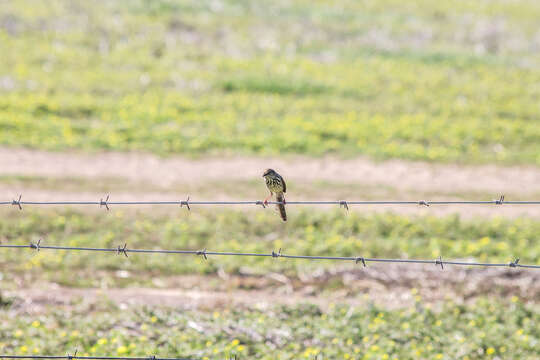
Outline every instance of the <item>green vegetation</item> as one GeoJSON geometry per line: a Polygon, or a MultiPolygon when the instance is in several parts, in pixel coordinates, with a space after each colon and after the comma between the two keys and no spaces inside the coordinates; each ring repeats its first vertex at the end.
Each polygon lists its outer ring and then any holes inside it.
{"type": "MultiPolygon", "coordinates": [[[[73,211],[23,212],[13,211],[0,220],[1,243],[28,244],[42,238],[44,244],[73,246],[114,248],[125,243],[131,248],[182,249],[270,253],[281,248],[288,254],[344,256],[423,258],[434,259],[440,255],[447,259],[468,258],[498,262],[508,262],[519,256],[522,263],[538,263],[540,259],[540,244],[536,240],[540,230],[540,223],[531,219],[462,221],[456,216],[443,218],[431,217],[408,217],[396,215],[363,215],[352,212],[346,215],[341,212],[313,212],[291,209],[289,222],[285,226],[275,227],[280,220],[273,209],[248,212],[232,211],[205,211],[197,207],[189,213],[184,209],[175,209],[172,217],[127,214],[114,209],[109,213],[83,214],[73,211]]],[[[298,272],[340,266],[358,267],[353,263],[319,262],[263,258],[211,257],[207,260],[189,255],[153,255],[131,254],[128,259],[120,259],[113,253],[86,253],[42,250],[38,254],[22,248],[21,250],[0,250],[0,263],[7,285],[24,272],[25,282],[35,278],[44,279],[72,286],[98,286],[107,283],[123,286],[130,284],[149,284],[154,276],[169,276],[186,273],[215,273],[221,268],[236,274],[240,269],[251,274],[263,274],[271,270],[295,277],[298,272]],[[128,270],[137,275],[127,279],[118,279],[114,272],[120,269],[128,270]],[[101,275],[97,277],[83,276],[90,273],[101,275]]]]}
{"type": "Polygon", "coordinates": [[[277,307],[263,311],[242,309],[208,312],[185,312],[164,308],[131,308],[125,311],[106,303],[88,308],[83,302],[74,304],[69,311],[70,317],[66,318],[62,309],[38,316],[19,314],[16,318],[0,312],[0,352],[21,354],[44,353],[58,354],[58,349],[78,349],[78,355],[145,356],[190,356],[207,359],[222,359],[227,356],[237,355],[242,359],[312,359],[317,355],[324,359],[481,359],[537,359],[540,329],[537,325],[540,320],[538,309],[523,304],[515,299],[505,302],[483,299],[471,304],[463,305],[448,301],[439,309],[435,310],[418,299],[414,307],[396,310],[381,309],[374,304],[362,306],[331,306],[324,311],[314,306],[277,307]]]}
{"type": "MultiPolygon", "coordinates": [[[[376,159],[399,158],[448,162],[540,165],[540,49],[538,25],[540,2],[533,0],[450,1],[344,0],[232,0],[32,1],[1,2],[0,15],[0,145],[64,151],[131,150],[194,156],[220,154],[369,156],[376,159]]],[[[369,296],[381,289],[369,283],[346,285],[347,277],[362,264],[264,258],[172,255],[119,254],[0,248],[0,354],[60,354],[135,356],[188,356],[211,359],[238,354],[243,359],[312,359],[317,355],[333,359],[537,359],[540,352],[540,315],[536,291],[509,293],[507,281],[469,290],[462,279],[433,290],[431,283],[409,289],[427,278],[397,275],[398,283],[376,282],[393,294],[411,290],[410,302],[393,299],[392,306],[374,304],[369,296]],[[324,304],[275,305],[266,309],[251,305],[192,310],[192,303],[174,307],[129,305],[99,296],[99,300],[85,299],[86,288],[147,287],[188,289],[185,278],[204,279],[204,291],[256,293],[271,300],[281,294],[274,284],[283,274],[296,294],[324,304]],[[16,292],[51,290],[51,284],[80,288],[81,299],[60,304],[26,303],[16,292]],[[424,301],[421,296],[443,289],[456,298],[444,300],[442,294],[424,301]],[[343,304],[325,304],[329,298],[343,304]]],[[[532,218],[463,220],[456,216],[442,217],[347,213],[343,210],[319,211],[290,207],[290,221],[283,224],[273,209],[208,209],[126,210],[119,207],[85,212],[72,209],[4,209],[0,222],[0,243],[56,245],[117,248],[180,249],[269,253],[280,248],[287,254],[380,257],[388,258],[465,259],[508,263],[518,256],[521,263],[540,263],[540,222],[532,218]]],[[[0,186],[69,192],[212,193],[245,197],[260,196],[260,180],[162,185],[120,178],[51,177],[32,174],[0,174],[0,186]]],[[[307,181],[298,184],[307,198],[324,190],[329,199],[360,192],[367,198],[401,197],[393,187],[307,181]]],[[[490,198],[491,194],[476,192],[456,194],[452,188],[434,195],[455,198],[490,198]]],[[[407,194],[415,199],[432,195],[420,188],[407,194]]],[[[537,189],[524,189],[520,196],[535,197],[537,189]]],[[[534,281],[534,276],[512,284],[515,288],[534,281]]]]}
{"type": "Polygon", "coordinates": [[[316,155],[327,153],[463,162],[540,163],[540,87],[540,69],[537,24],[540,13],[538,1],[443,2],[423,1],[302,1],[166,1],[94,2],[57,0],[39,4],[28,1],[7,2],[0,9],[0,144],[59,150],[71,148],[90,150],[143,150],[165,154],[242,153],[271,154],[298,153],[316,155]]]}

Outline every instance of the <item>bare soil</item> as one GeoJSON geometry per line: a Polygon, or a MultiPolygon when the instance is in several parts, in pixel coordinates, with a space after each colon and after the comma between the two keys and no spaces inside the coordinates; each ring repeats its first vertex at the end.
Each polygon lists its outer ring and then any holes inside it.
{"type": "Polygon", "coordinates": [[[69,307],[81,301],[93,304],[102,301],[110,301],[120,307],[145,305],[154,306],[166,306],[189,310],[209,310],[233,307],[262,308],[278,305],[292,305],[306,302],[316,304],[324,308],[332,304],[343,304],[358,305],[375,304],[387,308],[397,308],[411,306],[419,295],[428,303],[437,304],[450,298],[458,302],[469,302],[484,296],[496,296],[502,299],[514,296],[537,303],[540,299],[540,272],[514,269],[471,269],[448,266],[444,269],[401,264],[386,266],[372,266],[355,270],[336,269],[313,274],[305,274],[298,279],[290,279],[281,274],[269,274],[263,277],[222,275],[219,279],[209,276],[184,276],[167,279],[163,284],[164,288],[123,288],[79,289],[62,287],[55,284],[41,284],[8,292],[3,295],[16,298],[14,312],[42,312],[52,305],[69,307]]]}
{"type": "Polygon", "coordinates": [[[0,148],[1,174],[68,176],[79,176],[91,178],[110,177],[120,177],[129,180],[138,180],[142,179],[165,186],[175,183],[183,182],[188,183],[222,179],[225,173],[231,179],[258,179],[265,169],[270,167],[276,169],[289,180],[343,182],[359,182],[367,184],[388,186],[406,191],[420,188],[428,192],[440,191],[447,193],[450,189],[454,192],[490,192],[494,194],[509,193],[518,195],[536,192],[540,192],[540,168],[529,166],[504,167],[493,165],[466,166],[395,160],[376,162],[364,158],[342,159],[331,157],[316,158],[296,157],[274,158],[252,157],[227,157],[223,158],[211,157],[192,159],[181,157],[171,157],[163,158],[150,154],[113,152],[94,154],[70,153],[59,153],[22,149],[0,148]]]}

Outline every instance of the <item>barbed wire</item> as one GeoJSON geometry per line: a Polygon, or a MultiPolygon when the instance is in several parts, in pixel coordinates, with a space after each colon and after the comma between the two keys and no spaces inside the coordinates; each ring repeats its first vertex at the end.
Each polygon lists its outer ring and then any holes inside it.
{"type": "Polygon", "coordinates": [[[193,358],[165,358],[153,356],[143,357],[119,357],[97,356],[87,356],[67,355],[29,355],[8,355],[0,354],[0,359],[62,359],[73,360],[77,359],[90,360],[150,360],[196,360],[193,358]]]}
{"type": "Polygon", "coordinates": [[[350,205],[420,205],[428,207],[432,205],[526,205],[540,205],[540,201],[509,201],[505,200],[505,195],[501,195],[498,199],[482,201],[471,201],[467,200],[449,201],[430,201],[426,200],[410,201],[349,201],[345,200],[327,201],[288,201],[284,202],[253,200],[243,201],[192,201],[189,196],[184,200],[160,201],[109,201],[110,195],[106,196],[105,201],[102,197],[99,201],[23,201],[20,194],[18,198],[10,201],[1,201],[0,205],[8,205],[17,206],[21,211],[23,205],[95,205],[101,207],[105,207],[108,211],[112,205],[173,205],[182,207],[186,206],[189,211],[193,205],[256,205],[264,207],[274,204],[297,205],[338,205],[348,210],[350,205]]]}
{"type": "Polygon", "coordinates": [[[48,245],[41,245],[41,239],[36,243],[31,243],[27,245],[0,244],[0,248],[9,249],[32,249],[38,251],[43,249],[52,250],[80,251],[95,252],[110,252],[127,257],[129,253],[158,254],[178,254],[202,256],[205,260],[210,256],[234,256],[257,257],[265,257],[295,259],[318,260],[349,261],[353,261],[357,264],[361,262],[366,267],[368,262],[381,263],[434,264],[444,269],[444,265],[469,266],[494,267],[528,268],[535,269],[540,269],[540,265],[531,265],[519,264],[519,257],[508,263],[465,262],[452,260],[450,261],[443,260],[441,256],[434,260],[424,259],[397,259],[375,258],[356,256],[322,256],[300,255],[289,255],[282,253],[281,247],[278,252],[273,251],[270,253],[254,253],[224,252],[208,251],[207,249],[197,250],[176,250],[154,249],[133,249],[127,248],[127,243],[116,248],[98,248],[48,245]]]}

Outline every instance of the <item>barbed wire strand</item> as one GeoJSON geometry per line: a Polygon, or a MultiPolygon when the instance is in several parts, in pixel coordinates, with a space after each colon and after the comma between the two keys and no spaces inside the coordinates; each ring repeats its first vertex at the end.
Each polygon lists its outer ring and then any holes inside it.
{"type": "Polygon", "coordinates": [[[38,243],[31,243],[27,245],[0,244],[0,248],[23,249],[31,249],[39,251],[42,249],[55,250],[77,251],[100,252],[111,252],[124,255],[127,258],[129,253],[158,254],[180,254],[201,256],[206,260],[210,255],[217,256],[231,256],[264,257],[315,260],[352,261],[356,263],[360,262],[366,267],[368,262],[381,263],[433,264],[439,266],[444,270],[444,265],[467,266],[496,267],[528,268],[533,269],[540,269],[540,265],[531,265],[519,264],[519,258],[507,263],[468,262],[451,260],[451,261],[442,260],[442,257],[432,260],[426,259],[398,259],[372,258],[357,256],[353,257],[349,256],[321,256],[299,255],[289,255],[282,253],[281,247],[278,252],[273,251],[270,253],[254,253],[224,252],[208,251],[207,249],[199,250],[177,250],[155,249],[133,249],[127,248],[127,243],[116,248],[100,248],[42,245],[40,240],[38,243]]]}
{"type": "Polygon", "coordinates": [[[50,355],[52,356],[44,355],[6,355],[0,354],[0,359],[4,358],[7,359],[62,359],[73,360],[78,359],[89,360],[93,359],[94,360],[194,360],[194,358],[165,358],[153,356],[143,357],[117,357],[95,356],[88,356],[68,355],[62,356],[50,355]]]}
{"type": "Polygon", "coordinates": [[[530,200],[524,201],[509,201],[505,200],[505,196],[501,195],[498,199],[482,201],[470,201],[466,200],[450,201],[429,201],[425,200],[411,201],[349,201],[345,200],[327,201],[294,201],[280,202],[272,201],[264,202],[260,200],[238,201],[192,201],[188,196],[186,200],[160,201],[109,201],[109,195],[99,201],[22,201],[22,194],[16,199],[9,201],[1,201],[0,205],[8,205],[17,206],[21,211],[23,205],[94,205],[103,206],[109,211],[109,206],[116,205],[166,205],[185,206],[190,210],[190,205],[258,205],[264,207],[267,205],[281,204],[290,205],[338,205],[348,210],[349,205],[422,205],[428,207],[432,205],[534,205],[540,205],[540,201],[534,201],[530,200]]]}

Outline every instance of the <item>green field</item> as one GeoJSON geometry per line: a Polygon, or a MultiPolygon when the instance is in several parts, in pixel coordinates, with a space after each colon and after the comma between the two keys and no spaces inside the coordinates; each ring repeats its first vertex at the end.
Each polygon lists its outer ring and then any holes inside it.
{"type": "Polygon", "coordinates": [[[70,307],[68,319],[61,310],[38,316],[20,315],[14,318],[0,312],[0,352],[22,354],[45,353],[58,353],[58,349],[78,349],[78,355],[147,356],[154,354],[161,356],[190,356],[201,359],[224,359],[236,354],[241,359],[313,359],[317,356],[321,359],[486,359],[536,359],[539,351],[538,340],[540,333],[537,325],[540,320],[538,309],[513,300],[505,302],[483,299],[467,306],[448,301],[437,310],[419,300],[414,307],[397,310],[387,310],[371,304],[364,307],[332,306],[323,311],[314,306],[276,307],[265,311],[237,309],[223,311],[183,313],[169,308],[131,308],[127,312],[104,302],[90,308],[81,302],[70,307]]]}
{"type": "Polygon", "coordinates": [[[465,1],[340,1],[337,5],[327,1],[141,1],[88,3],[84,1],[4,2],[0,8],[0,127],[0,144],[59,150],[73,149],[94,150],[140,150],[166,154],[178,153],[190,155],[214,153],[367,155],[376,158],[400,158],[469,163],[487,162],[540,164],[540,49],[536,22],[540,16],[540,3],[531,0],[475,2],[465,1]]]}
{"type": "MultiPolygon", "coordinates": [[[[538,200],[540,189],[534,185],[540,160],[540,4],[538,0],[443,1],[421,0],[259,0],[100,0],[0,1],[0,187],[4,201],[22,193],[23,200],[90,199],[108,193],[114,199],[178,198],[183,193],[198,199],[259,199],[265,190],[261,178],[225,177],[230,156],[247,171],[310,161],[308,167],[322,174],[284,173],[294,199],[431,200],[487,200],[500,191],[512,200],[538,200]],[[376,163],[368,160],[410,159],[450,165],[398,162],[376,163]],[[71,153],[68,158],[45,152],[21,151],[25,148],[71,153]],[[179,155],[173,175],[168,166],[171,155],[179,155]],[[99,171],[110,159],[114,160],[113,172],[99,171]],[[355,177],[341,176],[339,161],[355,177]],[[399,182],[409,168],[418,176],[399,182]],[[513,166],[500,179],[495,176],[506,168],[491,165],[513,166]],[[201,174],[192,174],[187,168],[196,163],[201,174]],[[512,182],[516,178],[527,179],[525,187],[512,182]],[[387,171],[390,182],[376,183],[387,171]]],[[[540,352],[539,270],[391,264],[295,260],[286,258],[128,254],[0,248],[0,355],[49,355],[146,356],[224,359],[237,354],[239,359],[453,359],[537,359],[540,352]]],[[[534,205],[497,212],[509,217],[489,217],[489,210],[468,213],[468,208],[395,209],[384,213],[338,209],[287,206],[289,221],[283,224],[273,208],[200,208],[112,207],[110,211],[75,207],[1,207],[0,212],[0,244],[31,244],[87,247],[229,251],[296,255],[457,260],[508,263],[518,258],[521,264],[540,264],[540,223],[534,205]]]]}
{"type": "MultiPolygon", "coordinates": [[[[346,214],[342,211],[331,212],[289,211],[290,221],[283,227],[274,210],[254,212],[193,210],[189,214],[183,209],[178,209],[174,215],[149,217],[147,213],[134,214],[117,211],[110,213],[86,214],[73,211],[9,212],[0,221],[0,242],[14,244],[28,244],[42,238],[42,245],[48,245],[115,248],[126,243],[131,248],[225,251],[270,253],[281,248],[285,254],[295,255],[361,256],[365,257],[434,259],[440,256],[447,260],[456,258],[497,262],[509,262],[519,256],[521,263],[538,263],[540,259],[540,244],[536,240],[540,230],[540,222],[531,219],[461,220],[457,215],[443,218],[431,217],[410,217],[390,214],[376,215],[346,214]]],[[[231,273],[245,272],[261,275],[271,270],[295,277],[301,272],[312,272],[321,268],[329,269],[344,266],[354,269],[361,265],[333,262],[262,258],[209,257],[207,261],[191,255],[153,255],[131,254],[129,259],[119,258],[113,253],[83,253],[45,250],[35,253],[28,249],[0,251],[0,264],[4,270],[4,279],[13,284],[30,283],[36,279],[47,280],[69,286],[98,286],[106,281],[110,286],[149,285],[153,278],[193,273],[215,274],[220,267],[231,273]],[[135,275],[127,280],[115,277],[115,271],[120,269],[130,270],[135,275]],[[84,274],[101,274],[95,277],[84,274]]]]}
{"type": "MultiPolygon", "coordinates": [[[[222,359],[236,354],[240,359],[334,358],[339,359],[449,359],[512,358],[533,359],[537,356],[540,336],[537,325],[540,312],[534,298],[523,297],[520,291],[511,292],[499,283],[482,289],[464,302],[458,284],[457,297],[435,302],[423,299],[421,295],[432,290],[407,286],[403,291],[413,297],[414,305],[402,304],[396,308],[380,305],[363,289],[344,283],[340,276],[320,281],[315,291],[329,301],[346,289],[352,297],[363,296],[363,303],[354,306],[337,303],[322,307],[313,304],[277,305],[264,309],[253,307],[219,307],[197,310],[181,310],[186,304],[178,303],[179,308],[155,305],[122,307],[108,296],[107,288],[142,287],[168,287],[183,281],[180,276],[198,274],[208,289],[227,287],[228,293],[251,288],[277,296],[264,277],[268,273],[281,273],[295,283],[301,283],[300,277],[325,271],[361,269],[361,265],[325,261],[313,262],[279,259],[239,258],[210,256],[208,260],[192,256],[130,254],[129,259],[115,254],[22,249],[18,250],[0,249],[0,272],[4,296],[0,291],[0,354],[56,354],[78,350],[78,355],[115,356],[187,356],[204,359],[222,359]],[[24,307],[25,298],[6,294],[21,288],[46,290],[54,284],[82,288],[105,288],[98,302],[79,297],[64,304],[50,303],[36,313],[24,307]],[[233,276],[254,281],[224,282],[216,276],[220,269],[233,276]],[[130,276],[117,276],[123,270],[130,276]]],[[[540,224],[532,219],[461,220],[458,216],[442,217],[413,217],[389,214],[367,215],[354,212],[290,210],[290,222],[283,227],[275,211],[211,211],[195,208],[190,213],[181,208],[168,215],[141,211],[80,212],[76,210],[46,209],[5,210],[0,221],[0,244],[28,244],[42,238],[42,244],[114,248],[126,242],[129,248],[198,249],[269,252],[280,247],[290,254],[433,258],[437,256],[507,262],[510,254],[521,257],[521,263],[539,263],[540,251],[536,238],[540,224]]],[[[510,273],[501,270],[501,276],[512,277],[510,273]]],[[[453,272],[454,268],[447,266],[443,272],[453,272]]]]}

